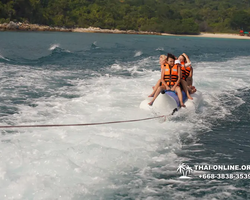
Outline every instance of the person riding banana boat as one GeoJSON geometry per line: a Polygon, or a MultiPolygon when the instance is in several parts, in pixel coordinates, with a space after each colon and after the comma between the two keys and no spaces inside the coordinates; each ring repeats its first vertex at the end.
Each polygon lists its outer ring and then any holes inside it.
{"type": "Polygon", "coordinates": [[[167,90],[175,91],[176,92],[180,102],[180,106],[183,107],[185,107],[184,102],[183,104],[182,94],[180,86],[181,75],[181,71],[180,67],[176,64],[175,63],[175,56],[171,54],[168,54],[167,59],[165,64],[163,64],[161,72],[161,81],[162,85],[158,87],[156,91],[153,95],[153,97],[152,101],[147,104],[152,105],[154,101],[161,92],[167,90]]]}
{"type": "MultiPolygon", "coordinates": [[[[158,88],[158,87],[162,86],[162,84],[161,77],[157,82],[155,86],[153,88],[153,92],[147,97],[153,97],[158,88]]],[[[166,61],[167,57],[166,55],[161,55],[159,58],[159,63],[161,67],[161,72],[164,66],[165,63],[166,65],[166,61]]]]}
{"type": "MultiPolygon", "coordinates": [[[[193,69],[191,65],[191,62],[188,56],[184,53],[178,57],[179,62],[180,60],[181,66],[182,75],[181,82],[182,86],[186,88],[186,85],[188,89],[188,93],[192,94],[196,92],[196,88],[192,85],[193,81],[193,69]]],[[[188,95],[184,88],[183,88],[187,95],[188,97],[188,95]]]]}

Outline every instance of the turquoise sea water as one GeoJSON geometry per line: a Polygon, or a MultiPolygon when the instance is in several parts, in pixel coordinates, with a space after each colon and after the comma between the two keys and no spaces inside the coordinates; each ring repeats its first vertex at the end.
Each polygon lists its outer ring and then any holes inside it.
{"type": "Polygon", "coordinates": [[[155,114],[138,109],[140,102],[151,93],[152,87],[160,77],[159,56],[169,52],[178,55],[184,52],[190,56],[194,70],[194,85],[203,95],[203,101],[199,109],[185,114],[178,113],[163,123],[158,120],[122,124],[82,127],[34,128],[6,130],[1,128],[0,149],[0,199],[49,199],[70,199],[74,200],[91,199],[158,199],[177,200],[182,199],[233,200],[250,199],[249,186],[250,170],[238,171],[234,170],[224,171],[192,171],[189,175],[190,179],[180,179],[181,174],[177,173],[177,168],[183,162],[194,169],[194,165],[249,165],[250,91],[250,41],[243,40],[163,36],[100,34],[87,33],[15,32],[0,32],[0,125],[85,123],[135,119],[154,116],[155,114]],[[223,178],[202,178],[198,176],[208,174],[244,174],[242,178],[237,179],[223,178]]]}

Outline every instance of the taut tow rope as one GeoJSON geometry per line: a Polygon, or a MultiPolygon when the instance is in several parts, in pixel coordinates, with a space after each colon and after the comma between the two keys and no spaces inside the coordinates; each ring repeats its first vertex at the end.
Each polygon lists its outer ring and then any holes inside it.
{"type": "Polygon", "coordinates": [[[166,118],[166,117],[174,114],[177,110],[177,108],[175,108],[172,113],[168,115],[164,115],[152,117],[146,118],[137,119],[129,120],[116,121],[104,122],[91,123],[75,124],[54,124],[36,125],[25,125],[7,126],[0,126],[0,129],[19,128],[31,128],[48,127],[59,127],[76,126],[87,126],[102,125],[111,124],[126,123],[133,122],[144,121],[153,119],[162,118],[166,118]]]}

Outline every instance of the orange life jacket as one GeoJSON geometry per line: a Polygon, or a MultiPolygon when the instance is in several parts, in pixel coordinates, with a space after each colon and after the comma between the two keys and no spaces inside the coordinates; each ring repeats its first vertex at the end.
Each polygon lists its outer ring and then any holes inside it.
{"type": "Polygon", "coordinates": [[[187,79],[188,75],[189,76],[191,69],[191,67],[189,65],[186,69],[186,75],[185,73],[187,79]]]}
{"type": "Polygon", "coordinates": [[[191,68],[189,65],[186,69],[185,64],[184,62],[181,62],[182,77],[183,80],[187,80],[185,79],[189,76],[191,69],[191,68]]]}
{"type": "Polygon", "coordinates": [[[171,68],[170,67],[168,64],[165,64],[164,67],[164,79],[168,86],[174,86],[177,81],[179,76],[178,75],[178,67],[179,66],[175,65],[171,68]]]}
{"type": "Polygon", "coordinates": [[[181,66],[182,76],[181,78],[184,80],[186,80],[186,72],[185,63],[183,62],[181,62],[181,66]]]}

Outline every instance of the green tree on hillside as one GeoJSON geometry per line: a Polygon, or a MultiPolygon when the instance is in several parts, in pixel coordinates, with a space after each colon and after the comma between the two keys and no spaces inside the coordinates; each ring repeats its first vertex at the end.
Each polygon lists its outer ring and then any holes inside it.
{"type": "Polygon", "coordinates": [[[238,29],[249,30],[250,32],[250,14],[244,11],[238,11],[234,13],[233,14],[231,20],[231,27],[236,30],[238,29]]]}
{"type": "Polygon", "coordinates": [[[0,0],[0,22],[18,21],[23,22],[27,21],[31,23],[35,23],[52,26],[81,27],[85,27],[94,26],[102,28],[129,30],[127,29],[186,34],[197,34],[201,31],[216,31],[220,32],[237,31],[242,27],[246,30],[250,29],[250,4],[249,0],[236,1],[236,0],[172,0],[83,0],[0,0]]]}

